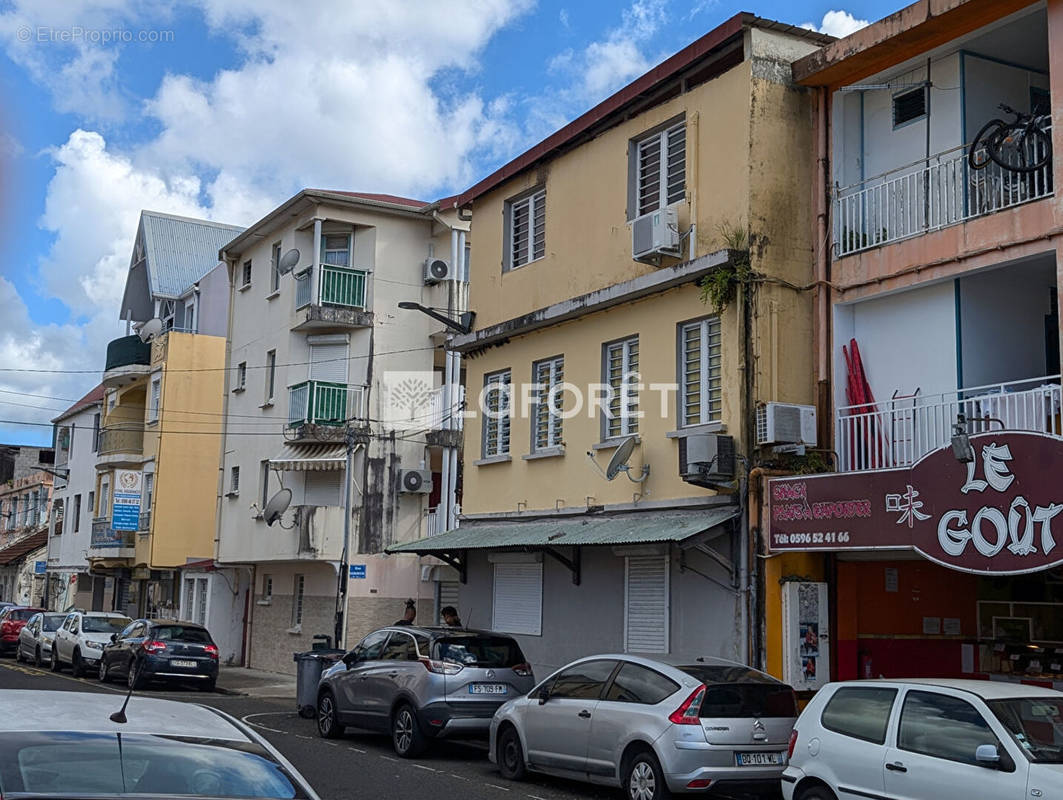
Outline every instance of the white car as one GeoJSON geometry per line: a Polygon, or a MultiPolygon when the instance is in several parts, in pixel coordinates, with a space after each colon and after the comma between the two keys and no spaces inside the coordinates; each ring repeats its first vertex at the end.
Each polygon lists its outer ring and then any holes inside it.
{"type": "Polygon", "coordinates": [[[111,642],[112,635],[120,633],[131,621],[127,616],[111,612],[88,612],[77,611],[69,613],[64,622],[56,632],[51,652],[51,671],[60,671],[64,664],[70,664],[74,677],[81,677],[87,670],[96,668],[102,655],[103,646],[111,642]]]}
{"type": "Polygon", "coordinates": [[[57,630],[65,620],[67,615],[63,613],[38,612],[30,618],[20,632],[16,647],[16,661],[31,661],[38,667],[47,661],[50,663],[52,644],[57,630]]]}
{"type": "Polygon", "coordinates": [[[819,691],[799,717],[790,739],[789,762],[781,780],[784,800],[847,800],[854,798],[913,800],[941,800],[945,798],[991,798],[997,800],[1063,797],[1063,692],[1005,681],[930,680],[860,681],[829,684],[819,691]]]}

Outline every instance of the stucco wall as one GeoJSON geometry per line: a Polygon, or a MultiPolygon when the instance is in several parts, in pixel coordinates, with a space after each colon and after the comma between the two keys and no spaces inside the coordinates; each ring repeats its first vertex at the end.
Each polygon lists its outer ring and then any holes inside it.
{"type": "MultiPolygon", "coordinates": [[[[101,412],[101,405],[94,405],[63,421],[62,426],[75,426],[73,436],[74,444],[66,464],[69,474],[67,479],[54,478],[53,500],[62,499],[64,503],[64,518],[61,536],[50,536],[48,548],[49,571],[55,570],[70,571],[87,571],[88,565],[85,553],[90,541],[93,512],[89,504],[89,494],[95,490],[96,471],[95,466],[97,454],[94,448],[94,415],[101,412]],[[81,507],[80,520],[75,525],[74,500],[76,495],[81,495],[81,507]]],[[[54,524],[50,527],[54,533],[54,524]]]]}
{"type": "Polygon", "coordinates": [[[198,314],[197,331],[203,335],[226,337],[227,333],[229,289],[228,273],[225,263],[220,263],[200,279],[196,313],[198,314]]]}

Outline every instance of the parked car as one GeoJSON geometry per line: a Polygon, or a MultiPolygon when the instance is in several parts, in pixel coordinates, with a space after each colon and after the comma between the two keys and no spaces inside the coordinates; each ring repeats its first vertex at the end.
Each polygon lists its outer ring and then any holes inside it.
{"type": "Polygon", "coordinates": [[[661,800],[672,792],[776,790],[785,761],[785,751],[796,716],[794,689],[766,674],[734,662],[711,658],[661,660],[624,654],[591,656],[571,663],[542,682],[525,697],[509,701],[498,710],[491,724],[489,756],[506,779],[520,780],[531,770],[623,788],[629,800],[661,800]]]}
{"type": "Polygon", "coordinates": [[[100,680],[106,682],[115,677],[125,677],[129,686],[143,685],[152,680],[175,682],[195,682],[203,691],[213,691],[218,677],[219,651],[206,628],[196,624],[165,620],[137,619],[118,634],[112,634],[110,642],[103,647],[98,667],[100,680]]]}
{"type": "Polygon", "coordinates": [[[74,611],[69,614],[55,634],[51,655],[51,671],[60,671],[64,664],[70,664],[75,677],[81,677],[87,668],[96,668],[102,653],[103,646],[109,642],[112,634],[121,632],[131,621],[127,616],[111,612],[94,612],[74,611]]]}
{"type": "Polygon", "coordinates": [[[34,607],[11,605],[0,610],[0,654],[16,651],[20,632],[30,618],[35,614],[44,610],[34,607]]]}
{"type": "Polygon", "coordinates": [[[347,725],[390,732],[396,753],[401,757],[414,757],[423,751],[431,738],[486,736],[496,709],[508,699],[526,693],[534,684],[533,672],[517,642],[510,636],[487,631],[410,626],[381,629],[368,635],[338,663],[326,669],[320,681],[317,702],[318,732],[324,738],[340,737],[347,725]]]}
{"type": "Polygon", "coordinates": [[[319,800],[312,787],[267,739],[226,713],[201,705],[137,696],[127,705],[124,722],[116,723],[109,718],[122,704],[122,698],[109,693],[0,689],[0,793],[5,797],[68,798],[146,796],[193,796],[217,798],[301,798],[319,800]]]}
{"type": "Polygon", "coordinates": [[[66,618],[67,614],[61,613],[38,612],[30,617],[19,633],[15,656],[17,661],[27,660],[32,662],[39,667],[46,661],[50,661],[51,657],[52,643],[56,632],[66,618]]]}
{"type": "Polygon", "coordinates": [[[895,797],[907,800],[939,800],[943,798],[991,798],[998,800],[1063,797],[1063,693],[1030,685],[972,680],[878,680],[827,684],[801,713],[790,740],[790,762],[781,778],[785,800],[833,800],[840,797],[895,797]]]}

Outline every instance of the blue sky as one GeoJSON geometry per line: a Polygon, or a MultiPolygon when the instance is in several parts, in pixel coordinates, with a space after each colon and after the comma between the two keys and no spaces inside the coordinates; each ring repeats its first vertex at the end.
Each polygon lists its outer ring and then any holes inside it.
{"type": "MultiPolygon", "coordinates": [[[[0,0],[0,419],[42,423],[96,384],[106,342],[124,331],[116,318],[138,212],[143,207],[246,225],[304,186],[396,193],[431,199],[461,190],[666,57],[741,10],[795,24],[808,23],[840,35],[898,9],[888,2],[680,0],[452,0],[448,3],[384,0],[296,3],[285,0],[198,0],[188,3],[106,0],[0,0]]],[[[50,439],[50,428],[0,423],[0,442],[42,442],[50,439]]]]}

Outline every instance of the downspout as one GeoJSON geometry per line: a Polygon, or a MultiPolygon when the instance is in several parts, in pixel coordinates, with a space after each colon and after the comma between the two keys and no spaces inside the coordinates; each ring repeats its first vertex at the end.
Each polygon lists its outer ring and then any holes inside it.
{"type": "Polygon", "coordinates": [[[692,260],[696,257],[697,245],[698,199],[697,187],[699,186],[700,166],[699,128],[700,116],[699,112],[694,112],[690,118],[687,149],[692,156],[690,169],[691,173],[687,180],[687,186],[693,187],[689,193],[689,207],[690,211],[689,232],[690,239],[688,247],[689,259],[692,260]]]}
{"type": "MultiPolygon", "coordinates": [[[[458,527],[457,481],[459,468],[458,448],[453,445],[450,449],[451,468],[448,489],[450,508],[450,517],[448,521],[448,530],[458,527]]],[[[452,375],[450,412],[448,416],[450,429],[455,431],[458,427],[454,414],[454,409],[460,397],[460,393],[457,389],[461,382],[461,354],[455,350],[448,350],[447,355],[452,361],[451,371],[452,375]]],[[[466,272],[465,256],[467,235],[465,231],[459,231],[457,273],[459,280],[466,272]]],[[[456,280],[452,285],[456,295],[459,284],[456,280]]],[[[458,312],[464,312],[466,308],[458,308],[458,312]]]]}
{"type": "Polygon", "coordinates": [[[816,236],[813,246],[815,266],[815,343],[817,354],[816,372],[820,446],[829,447],[832,440],[831,399],[830,395],[831,353],[829,265],[830,254],[829,229],[830,166],[829,153],[829,89],[820,86],[816,95],[816,169],[813,184],[813,206],[816,217],[816,236]]]}

